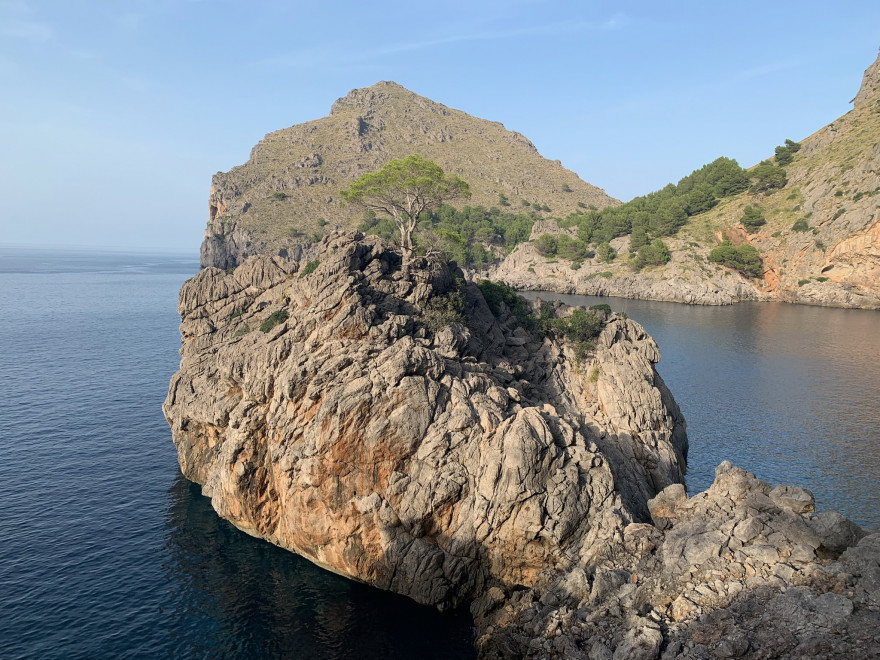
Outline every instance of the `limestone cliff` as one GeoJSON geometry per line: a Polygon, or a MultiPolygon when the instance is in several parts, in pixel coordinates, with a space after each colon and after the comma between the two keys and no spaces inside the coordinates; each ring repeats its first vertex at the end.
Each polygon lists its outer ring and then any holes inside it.
{"type": "Polygon", "coordinates": [[[510,314],[496,319],[478,289],[445,264],[420,262],[404,277],[398,255],[379,240],[351,234],[333,234],[320,243],[313,273],[299,262],[268,256],[251,257],[231,273],[208,267],[181,288],[179,308],[183,340],[181,369],[173,378],[164,407],[185,476],[201,484],[217,512],[239,528],[291,550],[332,571],[442,607],[462,605],[495,582],[509,589],[534,584],[543,570],[587,564],[631,522],[648,520],[647,501],[666,486],[682,482],[687,445],[683,418],[653,365],[660,358],[655,344],[636,323],[613,315],[606,319],[591,354],[579,362],[566,342],[529,333],[510,314]],[[453,322],[438,311],[450,307],[461,309],[453,322]]]}
{"type": "Polygon", "coordinates": [[[588,205],[601,208],[618,202],[555,161],[544,159],[528,139],[496,122],[480,119],[418,95],[393,82],[380,82],[370,87],[353,90],[333,104],[329,116],[270,133],[253,148],[247,163],[213,176],[209,201],[209,219],[201,249],[201,265],[228,269],[253,254],[295,254],[335,227],[355,227],[363,213],[355,207],[340,207],[339,192],[360,175],[378,169],[389,161],[417,153],[436,162],[447,171],[456,173],[470,184],[473,205],[497,206],[503,194],[519,207],[522,200],[565,215],[588,205]]]}

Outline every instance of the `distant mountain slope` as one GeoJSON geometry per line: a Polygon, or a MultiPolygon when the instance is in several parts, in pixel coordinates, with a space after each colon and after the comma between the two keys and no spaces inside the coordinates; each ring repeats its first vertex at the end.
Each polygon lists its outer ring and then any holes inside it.
{"type": "Polygon", "coordinates": [[[523,200],[565,215],[590,205],[600,208],[619,202],[556,162],[543,158],[531,142],[519,133],[506,130],[502,124],[479,119],[415,94],[393,82],[381,82],[370,87],[354,90],[334,103],[329,116],[268,134],[252,151],[248,163],[213,177],[209,204],[210,217],[201,251],[202,266],[233,267],[245,256],[258,253],[297,252],[299,247],[330,227],[356,225],[362,214],[359,209],[339,207],[339,191],[360,175],[377,169],[390,160],[417,152],[464,178],[471,186],[471,205],[496,206],[506,200],[512,210],[524,210],[523,200]]]}
{"type": "MultiPolygon", "coordinates": [[[[584,260],[575,271],[565,260],[541,257],[533,243],[521,244],[491,275],[520,288],[716,304],[732,303],[741,300],[776,300],[845,307],[880,308],[880,57],[867,70],[851,111],[805,139],[789,163],[784,166],[787,181],[783,187],[759,192],[745,192],[720,200],[712,210],[692,216],[675,237],[664,238],[673,254],[669,264],[634,273],[626,259],[629,236],[620,237],[611,242],[621,256],[611,263],[601,263],[596,259],[584,260]],[[756,247],[763,262],[763,276],[758,279],[746,279],[733,270],[708,262],[708,255],[726,236],[735,247],[747,243],[756,247]],[[759,207],[767,222],[751,234],[740,221],[747,206],[759,207]]],[[[539,230],[549,231],[545,221],[539,230]]]]}

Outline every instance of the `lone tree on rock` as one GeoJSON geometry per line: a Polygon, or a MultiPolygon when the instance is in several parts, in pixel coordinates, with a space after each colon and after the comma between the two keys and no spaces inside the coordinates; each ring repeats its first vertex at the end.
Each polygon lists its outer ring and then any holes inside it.
{"type": "Polygon", "coordinates": [[[470,198],[470,189],[467,183],[454,174],[446,174],[438,164],[415,154],[402,159],[392,160],[378,171],[362,175],[340,194],[345,202],[356,204],[378,213],[386,213],[392,217],[400,231],[400,238],[404,267],[409,263],[413,252],[413,235],[421,212],[426,209],[439,207],[445,201],[461,197],[470,198]]]}

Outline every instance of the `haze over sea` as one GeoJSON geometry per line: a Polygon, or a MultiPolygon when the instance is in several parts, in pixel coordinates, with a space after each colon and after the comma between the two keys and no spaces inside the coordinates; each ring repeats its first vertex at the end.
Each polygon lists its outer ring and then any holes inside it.
{"type": "MultiPolygon", "coordinates": [[[[0,249],[0,449],[5,460],[0,464],[0,658],[145,658],[161,657],[442,658],[473,657],[470,620],[466,613],[445,615],[323,571],[292,554],[239,532],[216,516],[197,487],[180,477],[170,433],[159,409],[178,361],[177,289],[199,268],[195,257],[0,249]]],[[[727,458],[772,483],[792,483],[813,489],[821,509],[837,508],[861,524],[880,525],[880,313],[763,303],[710,308],[638,301],[593,299],[586,302],[606,302],[643,324],[658,342],[663,356],[659,369],[687,418],[691,443],[688,483],[691,493],[709,486],[717,463],[727,458]]]]}

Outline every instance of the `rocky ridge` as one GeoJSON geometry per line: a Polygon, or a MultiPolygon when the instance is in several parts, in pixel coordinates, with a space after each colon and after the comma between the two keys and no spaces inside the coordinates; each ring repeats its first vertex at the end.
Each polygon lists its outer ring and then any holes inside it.
{"type": "Polygon", "coordinates": [[[265,255],[250,258],[231,272],[207,267],[180,289],[182,361],[163,406],[185,476],[200,484],[219,514],[243,530],[300,554],[325,568],[441,608],[470,604],[478,630],[477,647],[482,657],[646,658],[777,657],[880,657],[880,539],[833,513],[814,513],[812,495],[799,488],[767,485],[742,470],[723,463],[710,490],[688,498],[682,485],[687,444],[682,416],[653,366],[660,357],[655,344],[634,321],[602,312],[602,328],[591,351],[579,360],[570,342],[529,332],[503,303],[496,319],[479,290],[450,265],[420,260],[404,276],[398,254],[378,239],[336,232],[323,239],[310,263],[265,255]]]}
{"type": "Polygon", "coordinates": [[[618,202],[555,161],[544,159],[528,139],[496,122],[483,120],[418,95],[393,82],[380,82],[370,87],[352,90],[333,104],[329,116],[270,133],[253,148],[246,164],[213,175],[209,200],[209,219],[201,249],[201,265],[230,269],[253,254],[287,254],[299,259],[300,251],[334,228],[357,226],[363,214],[358,208],[340,206],[339,192],[360,175],[378,169],[391,160],[417,153],[438,163],[445,170],[459,175],[470,184],[472,205],[499,206],[502,194],[518,209],[522,202],[545,205],[564,216],[583,205],[601,208],[618,202]]]}

